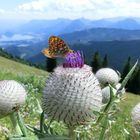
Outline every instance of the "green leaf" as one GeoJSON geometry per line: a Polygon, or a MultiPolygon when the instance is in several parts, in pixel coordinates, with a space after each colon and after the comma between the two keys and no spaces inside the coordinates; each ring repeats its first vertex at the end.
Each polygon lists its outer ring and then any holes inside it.
{"type": "Polygon", "coordinates": [[[131,77],[136,68],[136,67],[138,63],[138,60],[133,67],[131,69],[122,82],[121,86],[117,91],[118,94],[119,92],[119,91],[123,89],[126,85],[128,81],[131,77]]]}

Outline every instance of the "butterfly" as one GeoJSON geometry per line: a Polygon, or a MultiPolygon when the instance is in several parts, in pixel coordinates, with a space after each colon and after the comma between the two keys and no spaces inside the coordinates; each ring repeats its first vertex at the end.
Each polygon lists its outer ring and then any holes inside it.
{"type": "Polygon", "coordinates": [[[64,42],[65,41],[60,38],[56,36],[51,36],[48,41],[49,47],[42,50],[42,53],[46,56],[50,58],[60,57],[64,57],[69,53],[75,52],[74,51],[70,49],[68,45],[64,42]]]}

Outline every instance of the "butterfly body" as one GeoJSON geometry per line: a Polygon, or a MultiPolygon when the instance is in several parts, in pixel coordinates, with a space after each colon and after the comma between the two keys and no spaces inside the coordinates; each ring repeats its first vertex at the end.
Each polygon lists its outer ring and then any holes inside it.
{"type": "Polygon", "coordinates": [[[73,52],[73,50],[69,49],[68,45],[60,38],[55,36],[51,36],[49,39],[49,43],[48,41],[49,45],[49,47],[44,49],[43,51],[42,51],[44,55],[50,58],[61,57],[63,57],[69,53],[73,52]]]}

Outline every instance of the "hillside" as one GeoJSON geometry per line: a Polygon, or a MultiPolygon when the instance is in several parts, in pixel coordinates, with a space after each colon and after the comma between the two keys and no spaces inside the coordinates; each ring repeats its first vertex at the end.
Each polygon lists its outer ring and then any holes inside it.
{"type": "Polygon", "coordinates": [[[47,72],[44,71],[36,68],[35,67],[31,67],[27,65],[16,62],[6,58],[0,56],[0,70],[1,72],[6,71],[10,73],[18,74],[22,73],[27,74],[40,75],[44,76],[47,75],[47,72]]]}
{"type": "MultiPolygon", "coordinates": [[[[34,113],[31,111],[33,108],[36,109],[36,98],[39,98],[41,95],[43,87],[44,89],[44,84],[47,78],[48,74],[47,72],[33,67],[27,66],[29,65],[22,64],[0,56],[0,80],[15,80],[25,85],[26,90],[28,94],[27,95],[26,105],[22,108],[24,112],[25,106],[27,110],[27,106],[29,109],[29,106],[28,104],[30,103],[30,114],[28,115],[28,119],[26,119],[24,120],[30,122],[30,124],[35,123],[33,117],[35,116],[31,115],[34,113]]],[[[12,131],[13,127],[11,124],[10,119],[7,117],[0,119],[0,127],[3,126],[7,128],[12,131]]],[[[0,140],[6,140],[4,136],[4,133],[0,131],[0,140]]],[[[29,112],[29,110],[28,111],[25,112],[29,112]]],[[[26,116],[25,118],[27,118],[26,116]]]]}

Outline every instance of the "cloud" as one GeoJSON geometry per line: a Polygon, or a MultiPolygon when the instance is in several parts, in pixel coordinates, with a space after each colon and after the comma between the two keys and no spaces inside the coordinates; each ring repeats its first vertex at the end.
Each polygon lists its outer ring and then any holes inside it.
{"type": "Polygon", "coordinates": [[[31,40],[35,37],[28,35],[24,35],[16,34],[11,37],[8,37],[4,35],[1,35],[0,40],[1,41],[13,41],[26,40],[31,40]]]}
{"type": "Polygon", "coordinates": [[[18,6],[18,10],[22,12],[26,12],[42,16],[47,18],[54,17],[74,18],[82,17],[89,18],[103,18],[119,16],[136,16],[140,17],[139,8],[140,10],[140,1],[138,0],[33,0],[33,1],[25,3],[22,4],[18,6]]]}
{"type": "Polygon", "coordinates": [[[34,1],[27,3],[25,3],[21,5],[19,5],[19,9],[23,10],[24,11],[44,11],[53,10],[68,11],[74,10],[75,11],[81,11],[89,9],[93,9],[96,7],[92,4],[92,0],[34,0],[34,1]]]}
{"type": "Polygon", "coordinates": [[[5,11],[6,10],[0,9],[0,14],[3,14],[5,11]]]}

